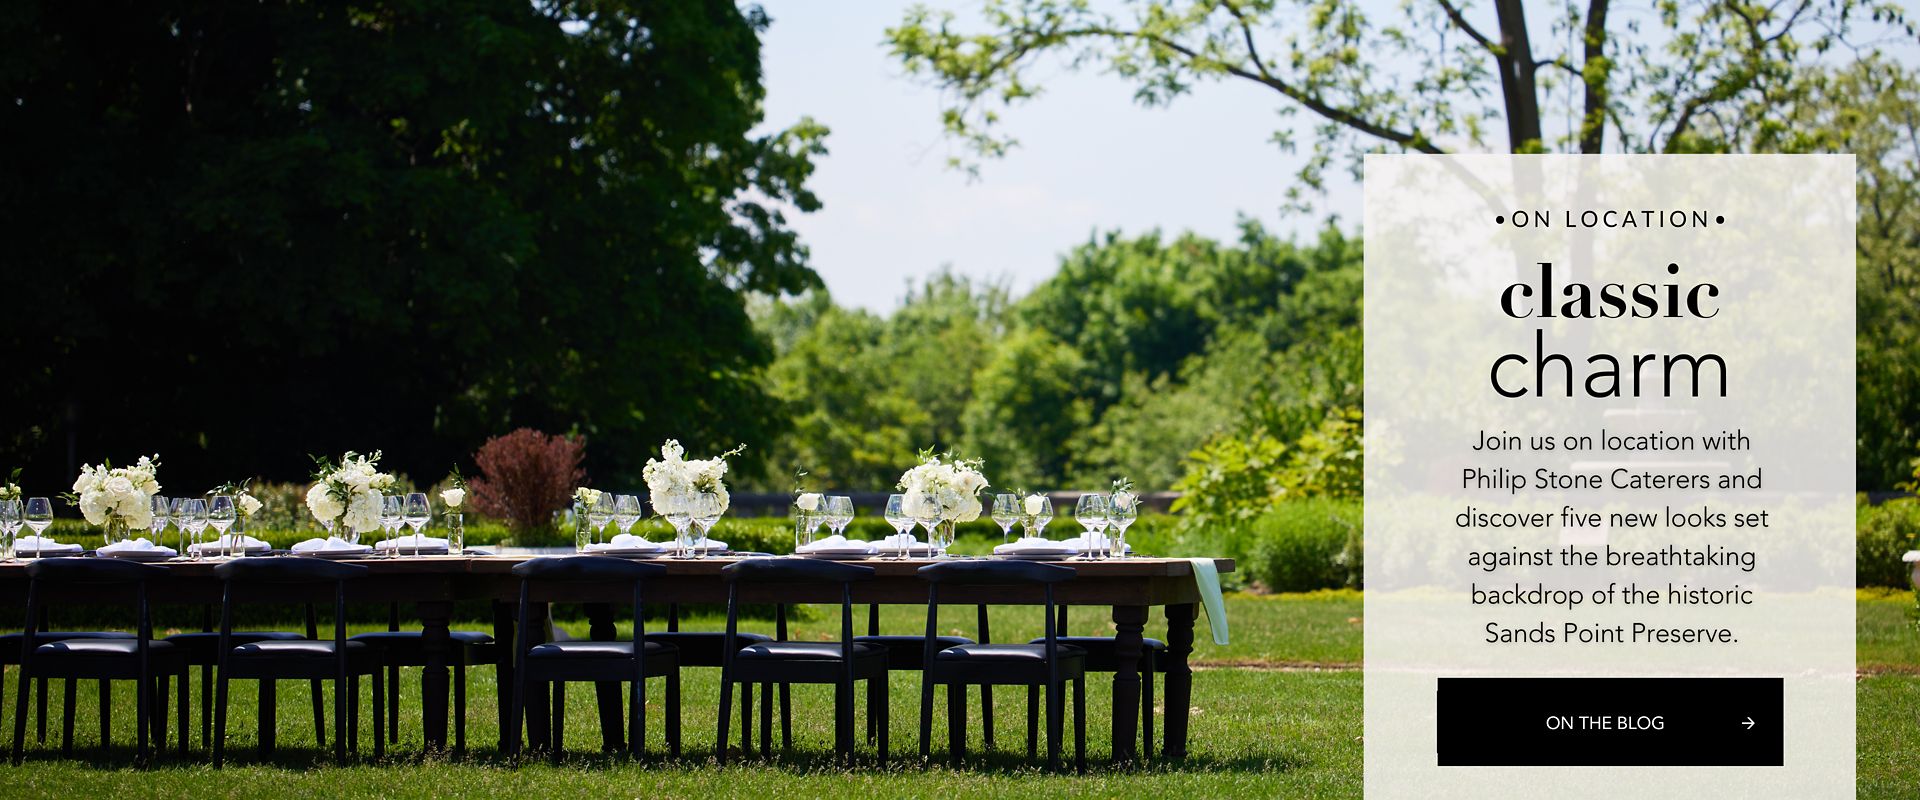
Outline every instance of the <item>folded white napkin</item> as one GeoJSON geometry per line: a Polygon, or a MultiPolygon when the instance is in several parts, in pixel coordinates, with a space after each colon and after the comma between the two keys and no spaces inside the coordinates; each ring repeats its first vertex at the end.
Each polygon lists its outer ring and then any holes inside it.
{"type": "Polygon", "coordinates": [[[76,552],[82,550],[82,546],[75,544],[66,544],[58,542],[52,538],[33,535],[16,538],[15,547],[16,551],[44,552],[76,552]]]}
{"type": "Polygon", "coordinates": [[[177,555],[177,551],[161,545],[157,545],[145,538],[137,538],[101,547],[95,552],[105,555],[115,555],[127,553],[152,553],[169,557],[177,555]]]}
{"type": "Polygon", "coordinates": [[[861,552],[870,553],[878,551],[873,545],[863,540],[850,539],[838,534],[818,539],[809,544],[798,548],[797,552],[803,553],[826,552],[861,552]]]}
{"type": "Polygon", "coordinates": [[[705,540],[705,545],[708,551],[724,551],[729,549],[727,543],[710,538],[705,540]]]}
{"type": "Polygon", "coordinates": [[[592,544],[587,547],[589,552],[614,551],[624,551],[653,552],[665,550],[667,545],[651,542],[643,537],[630,534],[622,533],[614,536],[609,542],[592,544]]]}
{"type": "Polygon", "coordinates": [[[354,544],[338,537],[328,537],[324,539],[315,538],[302,541],[292,546],[291,550],[296,553],[326,551],[349,551],[368,552],[372,550],[370,546],[354,544]]]}
{"type": "Polygon", "coordinates": [[[410,534],[379,542],[376,546],[382,550],[392,549],[397,547],[403,550],[426,550],[445,549],[449,546],[447,539],[429,537],[423,534],[410,534]]]}
{"type": "Polygon", "coordinates": [[[994,547],[995,555],[1018,554],[1067,554],[1076,552],[1075,548],[1067,542],[1049,540],[1037,537],[1026,537],[1013,542],[994,547]]]}
{"type": "Polygon", "coordinates": [[[270,550],[272,546],[265,542],[243,534],[227,534],[218,541],[196,543],[188,546],[189,552],[210,553],[218,553],[223,551],[223,544],[227,547],[247,552],[270,550]]]}
{"type": "Polygon", "coordinates": [[[898,533],[887,536],[875,543],[880,550],[887,551],[894,551],[922,549],[927,549],[927,545],[921,542],[912,533],[898,533]]]}

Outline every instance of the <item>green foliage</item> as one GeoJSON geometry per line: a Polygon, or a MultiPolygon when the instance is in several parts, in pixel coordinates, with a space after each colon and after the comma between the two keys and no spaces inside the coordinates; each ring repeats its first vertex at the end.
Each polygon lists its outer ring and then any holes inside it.
{"type": "Polygon", "coordinates": [[[1856,515],[1856,584],[1861,587],[1878,586],[1904,589],[1913,586],[1910,576],[1912,564],[1902,562],[1902,556],[1908,551],[1920,549],[1920,500],[1905,498],[1875,505],[1859,504],[1856,515]]]}
{"type": "Polygon", "coordinates": [[[1247,579],[1276,592],[1297,592],[1331,588],[1361,588],[1364,569],[1363,515],[1359,501],[1312,498],[1281,503],[1252,523],[1252,549],[1243,562],[1247,579]]]}
{"type": "Polygon", "coordinates": [[[759,378],[774,353],[749,325],[741,290],[784,294],[819,284],[785,215],[820,206],[806,186],[826,130],[812,121],[761,134],[760,34],[768,22],[759,8],[722,0],[663,3],[443,2],[380,0],[356,4],[176,0],[104,17],[81,5],[47,2],[11,6],[0,18],[0,128],[13,134],[0,172],[0,235],[9,249],[0,294],[20,299],[2,336],[12,369],[0,397],[9,424],[0,455],[27,461],[38,481],[65,472],[69,446],[87,461],[104,452],[159,450],[169,461],[168,487],[194,493],[239,463],[279,480],[302,473],[301,454],[404,444],[394,468],[433,475],[488,436],[519,426],[585,434],[597,445],[587,466],[601,480],[635,476],[648,447],[675,435],[696,451],[770,442],[784,420],[759,378]]]}
{"type": "Polygon", "coordinates": [[[1287,493],[1282,471],[1287,461],[1288,449],[1284,443],[1262,431],[1256,431],[1246,437],[1221,436],[1188,455],[1189,471],[1174,488],[1184,493],[1174,504],[1173,510],[1183,515],[1184,527],[1197,530],[1215,526],[1241,526],[1280,502],[1287,493]]]}

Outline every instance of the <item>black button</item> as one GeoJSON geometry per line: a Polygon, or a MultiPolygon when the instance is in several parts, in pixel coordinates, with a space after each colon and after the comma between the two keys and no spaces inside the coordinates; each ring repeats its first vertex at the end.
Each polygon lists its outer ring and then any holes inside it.
{"type": "Polygon", "coordinates": [[[1437,693],[1437,751],[1439,766],[1783,766],[1783,678],[1439,678],[1437,693]]]}

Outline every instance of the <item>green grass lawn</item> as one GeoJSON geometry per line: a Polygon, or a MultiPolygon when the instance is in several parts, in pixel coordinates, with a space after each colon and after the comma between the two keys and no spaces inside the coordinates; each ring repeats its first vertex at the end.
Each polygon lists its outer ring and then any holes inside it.
{"type": "MultiPolygon", "coordinates": [[[[890,684],[894,762],[880,770],[863,744],[861,764],[848,771],[831,764],[831,696],[825,687],[796,688],[794,757],[712,766],[716,671],[688,670],[685,680],[686,755],[678,762],[662,762],[664,714],[657,691],[649,699],[649,746],[656,760],[644,766],[598,755],[599,739],[591,689],[576,686],[568,693],[567,758],[563,763],[506,764],[496,753],[492,669],[471,670],[468,732],[474,750],[464,758],[421,755],[417,670],[405,673],[401,740],[384,764],[333,765],[329,753],[315,751],[304,683],[281,685],[278,755],[267,763],[254,760],[254,693],[237,683],[229,739],[232,762],[220,773],[209,769],[198,736],[189,759],[168,758],[145,772],[130,767],[132,712],[128,686],[116,692],[115,749],[97,753],[97,718],[91,690],[80,693],[75,759],[59,759],[57,721],[48,745],[29,750],[30,768],[9,773],[6,794],[14,796],[164,797],[513,796],[760,796],[819,793],[896,797],[1238,797],[1357,798],[1362,790],[1361,595],[1347,591],[1303,595],[1229,596],[1235,643],[1224,647],[1208,642],[1204,617],[1197,627],[1190,755],[1188,762],[1129,772],[1108,768],[1110,677],[1089,680],[1089,753],[1096,767],[1085,777],[1048,774],[1024,758],[1024,693],[1004,689],[996,698],[997,751],[982,754],[977,697],[969,711],[973,761],[962,771],[944,765],[944,706],[936,707],[934,766],[917,761],[917,678],[901,673],[890,684]]],[[[1910,594],[1863,591],[1858,600],[1858,797],[1911,798],[1920,795],[1920,638],[1907,623],[1910,594]]],[[[1040,616],[1030,609],[996,608],[996,641],[1038,635],[1040,616]]],[[[796,639],[837,635],[838,619],[821,609],[809,609],[793,626],[796,639]]],[[[888,608],[881,623],[888,632],[919,631],[925,618],[910,608],[888,608]]],[[[1110,620],[1084,610],[1070,622],[1074,633],[1108,632],[1110,620]]],[[[973,634],[972,609],[955,608],[942,615],[942,628],[973,634]]],[[[685,620],[688,628],[717,627],[721,620],[705,615],[685,620]]],[[[370,752],[371,723],[363,714],[362,750],[370,752]]],[[[584,624],[566,620],[561,627],[584,636],[584,624]]],[[[1160,635],[1165,623],[1155,615],[1148,635],[1160,635]]],[[[10,737],[12,691],[2,729],[10,737]]]]}

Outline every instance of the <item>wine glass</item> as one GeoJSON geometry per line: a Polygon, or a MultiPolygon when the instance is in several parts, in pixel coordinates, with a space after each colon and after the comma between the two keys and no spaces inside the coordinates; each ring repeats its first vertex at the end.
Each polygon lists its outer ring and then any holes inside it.
{"type": "Polygon", "coordinates": [[[1107,496],[1095,493],[1081,494],[1076,506],[1075,519],[1086,529],[1082,539],[1085,543],[1081,556],[1090,560],[1099,560],[1104,550],[1101,543],[1107,524],[1107,514],[1108,500],[1107,496]]]}
{"type": "Polygon", "coordinates": [[[695,559],[707,557],[708,539],[712,527],[725,512],[719,494],[702,492],[694,495],[690,511],[696,539],[694,543],[698,549],[695,559]]]}
{"type": "Polygon", "coordinates": [[[426,494],[422,492],[414,492],[406,495],[403,510],[403,518],[407,526],[412,529],[412,540],[415,554],[418,555],[423,545],[422,530],[431,519],[431,507],[426,494]]]}
{"type": "Polygon", "coordinates": [[[380,497],[380,510],[378,519],[385,539],[389,546],[387,557],[393,557],[398,551],[394,536],[404,523],[404,498],[398,495],[385,495],[380,497]]]}
{"type": "Polygon", "coordinates": [[[622,534],[630,534],[631,529],[642,516],[641,504],[637,496],[622,493],[615,498],[613,512],[614,520],[622,534]]]}
{"type": "Polygon", "coordinates": [[[210,512],[206,501],[196,498],[187,498],[185,502],[186,529],[191,535],[189,550],[191,560],[201,560],[203,556],[203,549],[192,546],[200,543],[200,536],[210,522],[210,512]]]}
{"type": "Polygon", "coordinates": [[[1011,527],[1020,519],[1019,507],[1020,499],[1017,495],[1008,493],[994,495],[991,507],[991,518],[1003,529],[1003,545],[1009,541],[1011,527]]]}
{"type": "Polygon", "coordinates": [[[941,554],[939,548],[939,535],[937,531],[940,521],[940,509],[938,503],[928,496],[919,503],[911,504],[909,511],[910,517],[926,531],[927,544],[933,549],[933,557],[939,558],[941,554]]]}
{"type": "MultiPolygon", "coordinates": [[[[170,502],[168,498],[158,495],[153,495],[150,499],[151,518],[149,528],[153,543],[158,546],[163,544],[163,534],[169,524],[170,508],[170,502]]],[[[183,551],[180,555],[185,555],[183,551]]]]}
{"type": "MultiPolygon", "coordinates": [[[[883,516],[894,530],[896,535],[910,535],[916,523],[905,511],[905,496],[897,493],[889,495],[883,516]]],[[[912,541],[899,547],[895,557],[903,561],[911,556],[912,541]]]]}
{"type": "Polygon", "coordinates": [[[1038,510],[1033,513],[1023,515],[1023,521],[1027,536],[1033,538],[1044,538],[1044,529],[1052,521],[1054,513],[1050,497],[1043,495],[1033,495],[1023,500],[1023,511],[1029,510],[1026,506],[1037,500],[1038,510]]]}
{"type": "Polygon", "coordinates": [[[36,557],[40,554],[45,544],[44,531],[52,524],[53,518],[52,504],[48,497],[36,497],[27,499],[24,509],[23,517],[25,525],[33,530],[38,543],[34,551],[36,557]]]}
{"type": "Polygon", "coordinates": [[[208,508],[208,522],[217,532],[218,551],[223,559],[231,556],[232,543],[227,537],[227,532],[237,518],[237,512],[232,495],[216,495],[211,498],[208,508]]]}
{"type": "Polygon", "coordinates": [[[170,499],[169,510],[170,521],[177,531],[180,545],[179,552],[184,556],[191,557],[188,538],[190,533],[188,526],[189,518],[187,502],[189,498],[178,497],[170,499]]]}
{"type": "Polygon", "coordinates": [[[676,558],[691,558],[689,531],[692,524],[692,516],[686,507],[686,502],[678,502],[673,509],[663,515],[675,532],[675,542],[676,558]]]}
{"type": "Polygon", "coordinates": [[[854,518],[855,513],[851,498],[847,496],[830,496],[825,498],[826,510],[826,523],[835,535],[843,535],[846,528],[854,518]]]}
{"type": "Polygon", "coordinates": [[[1109,539],[1113,559],[1127,559],[1125,539],[1125,530],[1136,520],[1138,497],[1130,494],[1124,495],[1116,494],[1108,501],[1108,525],[1113,532],[1109,539]]]}
{"type": "Polygon", "coordinates": [[[589,506],[587,510],[588,522],[595,532],[594,541],[598,542],[605,527],[613,520],[615,500],[614,495],[607,493],[602,493],[596,502],[589,506]]]}
{"type": "Polygon", "coordinates": [[[23,525],[21,501],[17,499],[0,500],[0,561],[11,564],[15,559],[14,541],[16,535],[23,525]]]}

